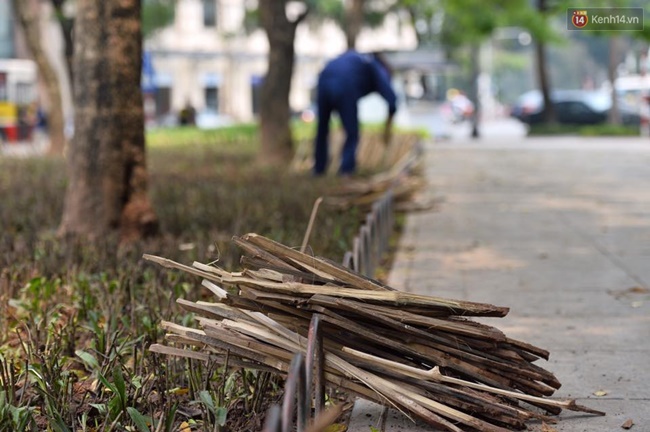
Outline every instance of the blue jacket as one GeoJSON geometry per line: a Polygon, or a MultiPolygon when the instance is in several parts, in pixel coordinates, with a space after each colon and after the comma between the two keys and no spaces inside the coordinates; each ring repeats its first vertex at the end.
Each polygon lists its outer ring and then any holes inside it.
{"type": "Polygon", "coordinates": [[[357,101],[361,98],[373,92],[377,92],[385,99],[388,104],[389,113],[394,114],[396,110],[396,95],[391,85],[389,73],[380,62],[375,59],[372,55],[361,54],[353,50],[349,50],[329,62],[322,71],[319,78],[319,82],[326,81],[330,82],[335,81],[337,86],[342,87],[347,95],[357,101]]]}

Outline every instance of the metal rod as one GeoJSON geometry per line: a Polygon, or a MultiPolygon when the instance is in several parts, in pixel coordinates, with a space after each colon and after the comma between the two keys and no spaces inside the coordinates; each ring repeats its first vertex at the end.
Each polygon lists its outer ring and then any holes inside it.
{"type": "MultiPolygon", "coordinates": [[[[304,377],[304,358],[302,353],[296,353],[291,362],[285,386],[285,392],[282,407],[282,432],[291,432],[293,425],[294,411],[296,407],[296,399],[303,402],[305,398],[305,387],[303,383],[304,377]]],[[[302,432],[306,421],[306,413],[303,405],[298,403],[298,417],[297,432],[302,432]]]]}
{"type": "Polygon", "coordinates": [[[324,358],[323,347],[321,323],[321,318],[320,314],[316,313],[312,317],[309,327],[307,353],[305,372],[308,399],[311,397],[311,383],[314,382],[314,408],[315,410],[314,417],[318,417],[324,410],[325,400],[324,358]]]}
{"type": "Polygon", "coordinates": [[[273,405],[267,412],[265,423],[263,428],[263,432],[280,432],[281,422],[281,409],[279,405],[273,405]]]}

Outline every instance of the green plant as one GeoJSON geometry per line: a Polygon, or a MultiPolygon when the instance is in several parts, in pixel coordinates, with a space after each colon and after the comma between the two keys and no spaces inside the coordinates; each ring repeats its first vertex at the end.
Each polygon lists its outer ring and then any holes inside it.
{"type": "Polygon", "coordinates": [[[33,407],[22,405],[20,399],[18,398],[15,390],[19,380],[20,374],[13,362],[7,361],[4,357],[0,355],[0,431],[10,431],[21,432],[34,430],[34,419],[32,413],[33,407]]]}
{"type": "Polygon", "coordinates": [[[18,406],[11,404],[7,399],[5,392],[0,392],[0,431],[4,431],[21,432],[34,430],[34,419],[32,413],[33,408],[26,406],[18,406]]]}
{"type": "MultiPolygon", "coordinates": [[[[229,244],[232,236],[254,231],[290,245],[300,246],[314,200],[339,184],[337,178],[307,179],[304,174],[264,169],[254,165],[257,128],[249,125],[225,130],[205,131],[190,128],[148,132],[151,196],[163,229],[162,236],[123,248],[110,236],[94,242],[58,238],[55,234],[60,220],[66,183],[64,160],[41,157],[18,159],[0,158],[0,300],[0,392],[4,395],[0,409],[0,432],[6,423],[9,430],[100,431],[146,430],[176,432],[184,422],[205,430],[220,428],[235,432],[255,429],[268,404],[280,394],[282,385],[276,376],[161,356],[147,352],[148,344],[161,342],[164,334],[159,324],[161,319],[193,325],[195,316],[176,307],[175,300],[180,297],[195,301],[205,295],[196,279],[144,263],[140,258],[144,252],[162,255],[186,264],[196,260],[217,261],[221,267],[237,266],[240,252],[229,244]],[[190,417],[200,409],[196,419],[190,417]]],[[[361,221],[358,210],[343,211],[322,204],[311,237],[310,252],[338,260],[349,247],[361,221]]],[[[312,125],[296,126],[296,136],[308,141],[312,125]]]]}
{"type": "Polygon", "coordinates": [[[536,124],[529,127],[528,136],[563,135],[596,136],[638,136],[640,133],[639,126],[602,124],[594,125],[580,125],[558,124],[536,124]]]}

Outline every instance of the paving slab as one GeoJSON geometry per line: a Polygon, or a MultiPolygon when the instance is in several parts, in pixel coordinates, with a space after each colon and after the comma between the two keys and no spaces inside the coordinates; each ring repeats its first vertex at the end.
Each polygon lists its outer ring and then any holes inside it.
{"type": "Polygon", "coordinates": [[[489,321],[483,318],[483,322],[497,327],[513,338],[526,341],[540,346],[553,352],[560,350],[585,351],[589,350],[608,351],[620,350],[622,360],[626,360],[623,353],[635,350],[650,351],[650,337],[643,336],[650,332],[650,315],[646,310],[637,312],[636,316],[611,317],[603,318],[595,314],[590,317],[573,317],[569,319],[550,318],[546,315],[539,315],[535,317],[518,317],[510,315],[502,319],[489,321]]]}
{"type": "Polygon", "coordinates": [[[647,400],[650,408],[650,388],[647,381],[639,378],[646,374],[648,350],[624,351],[610,351],[594,350],[590,348],[580,348],[570,351],[555,350],[545,367],[553,372],[562,383],[562,387],[556,392],[555,397],[582,398],[594,397],[599,392],[603,392],[609,399],[626,399],[647,400]]]}
{"type": "MultiPolygon", "coordinates": [[[[628,420],[632,420],[634,425],[631,431],[648,432],[646,425],[650,424],[650,404],[649,400],[623,399],[618,399],[605,396],[600,398],[577,399],[577,403],[605,412],[606,417],[597,417],[569,411],[565,411],[556,418],[556,423],[547,424],[559,432],[592,432],[597,431],[610,432],[622,430],[621,426],[628,420]]],[[[352,419],[349,426],[349,431],[359,431],[370,432],[374,429],[389,432],[428,432],[435,431],[430,426],[416,419],[410,419],[394,410],[385,410],[383,406],[371,402],[360,400],[354,407],[352,419]]],[[[528,432],[547,432],[541,421],[531,421],[528,425],[528,432]]]]}
{"type": "MultiPolygon", "coordinates": [[[[578,402],[609,413],[604,418],[565,412],[553,426],[557,431],[616,431],[629,418],[636,424],[631,431],[650,431],[650,140],[559,138],[551,139],[484,140],[476,142],[460,141],[426,145],[425,170],[429,186],[424,194],[436,201],[435,209],[407,215],[405,228],[388,283],[404,291],[510,306],[512,312],[504,319],[481,319],[512,337],[546,348],[551,352],[550,360],[539,365],[555,373],[563,384],[553,397],[579,398],[578,402]]],[[[436,430],[427,425],[412,421],[398,411],[360,400],[354,408],[349,430],[353,432],[376,430],[421,432],[436,430]]],[[[531,421],[529,430],[542,431],[544,425],[531,421]]]]}
{"type": "MultiPolygon", "coordinates": [[[[586,405],[597,410],[604,411],[607,415],[603,417],[595,417],[573,412],[563,412],[558,418],[558,423],[550,425],[559,432],[591,432],[600,431],[605,432],[624,431],[622,425],[628,420],[632,420],[634,425],[629,431],[634,432],[648,432],[650,421],[650,404],[649,400],[616,399],[605,397],[601,398],[578,399],[576,403],[586,405]]],[[[529,425],[528,432],[545,432],[541,423],[532,421],[529,425]]]]}

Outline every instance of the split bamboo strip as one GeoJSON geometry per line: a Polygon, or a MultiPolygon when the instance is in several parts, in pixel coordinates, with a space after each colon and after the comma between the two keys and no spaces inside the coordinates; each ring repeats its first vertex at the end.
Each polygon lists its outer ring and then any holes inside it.
{"type": "MultiPolygon", "coordinates": [[[[204,275],[221,283],[232,285],[243,285],[257,288],[258,290],[307,296],[322,294],[338,297],[363,300],[377,304],[389,304],[394,306],[411,305],[436,308],[448,315],[496,317],[502,317],[507,314],[508,308],[500,307],[487,304],[447,299],[397,291],[374,291],[362,290],[354,288],[323,285],[317,285],[294,282],[275,282],[267,280],[258,280],[233,273],[224,272],[206,265],[195,263],[196,268],[191,267],[195,274],[204,275]]],[[[166,259],[168,266],[178,268],[187,267],[166,259]]]]}
{"type": "MultiPolygon", "coordinates": [[[[341,309],[352,312],[357,315],[371,320],[375,320],[386,325],[408,332],[415,332],[419,331],[424,332],[418,328],[409,326],[412,323],[416,323],[421,326],[426,326],[430,329],[473,337],[483,338],[488,340],[501,341],[505,341],[505,335],[497,329],[490,327],[475,327],[459,322],[435,318],[425,317],[412,318],[411,320],[405,319],[398,321],[390,317],[391,313],[388,308],[377,308],[371,312],[365,310],[364,304],[353,300],[341,299],[320,294],[316,294],[309,299],[309,303],[332,308],[341,309]]],[[[416,316],[413,314],[403,313],[402,316],[416,316]]]]}
{"type": "Polygon", "coordinates": [[[360,289],[382,291],[386,289],[379,284],[368,280],[353,272],[331,264],[320,258],[311,256],[305,254],[264,237],[252,233],[244,236],[243,239],[261,248],[274,255],[286,257],[307,265],[331,275],[342,282],[347,283],[360,289]]]}

